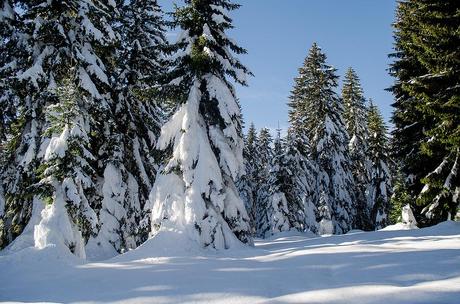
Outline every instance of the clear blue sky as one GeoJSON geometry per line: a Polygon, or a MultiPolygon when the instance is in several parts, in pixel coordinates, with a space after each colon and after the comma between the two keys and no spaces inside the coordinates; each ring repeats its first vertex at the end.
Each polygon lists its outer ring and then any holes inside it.
{"type": "MultiPolygon", "coordinates": [[[[283,129],[287,128],[288,108],[286,104],[297,72],[313,42],[317,42],[328,56],[328,62],[338,69],[338,73],[342,77],[349,66],[353,67],[359,75],[367,98],[372,98],[380,107],[388,122],[391,115],[392,95],[384,90],[393,82],[387,71],[390,61],[387,56],[392,52],[393,41],[391,24],[394,20],[396,0],[243,0],[238,0],[242,7],[232,14],[235,28],[230,34],[239,44],[247,49],[249,54],[241,57],[242,62],[246,64],[256,76],[250,80],[247,88],[237,87],[237,93],[241,102],[246,123],[254,122],[258,128],[263,127],[276,128],[278,122],[283,129]]],[[[176,0],[159,0],[165,11],[171,11],[173,3],[182,3],[176,0]]]]}

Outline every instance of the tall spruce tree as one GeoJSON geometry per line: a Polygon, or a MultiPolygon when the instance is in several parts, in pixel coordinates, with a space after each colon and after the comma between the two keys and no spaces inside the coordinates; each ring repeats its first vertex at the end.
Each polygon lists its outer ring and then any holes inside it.
{"type": "Polygon", "coordinates": [[[425,216],[418,218],[418,222],[423,225],[436,223],[456,213],[458,209],[459,177],[458,173],[459,141],[458,130],[459,122],[457,113],[459,108],[458,63],[458,36],[459,19],[456,15],[459,8],[458,1],[439,1],[412,0],[399,3],[397,18],[395,25],[395,52],[392,56],[395,60],[391,67],[391,73],[397,79],[395,84],[391,89],[396,99],[393,120],[395,124],[394,136],[396,155],[403,165],[403,172],[411,182],[409,189],[412,196],[417,198],[417,203],[423,210],[416,210],[425,216]]]}
{"type": "Polygon", "coordinates": [[[270,199],[269,187],[270,171],[270,163],[273,156],[273,147],[272,149],[273,139],[268,128],[262,128],[259,133],[257,140],[257,144],[256,148],[258,155],[255,163],[257,167],[257,183],[255,205],[256,203],[256,225],[257,235],[263,238],[269,226],[268,219],[266,216],[266,212],[270,199]]]}
{"type": "Polygon", "coordinates": [[[259,235],[266,237],[278,233],[291,230],[291,219],[290,212],[288,207],[289,203],[286,196],[286,191],[291,177],[285,166],[283,146],[281,138],[280,130],[278,130],[277,135],[274,141],[274,146],[272,156],[270,160],[268,172],[269,174],[267,182],[268,196],[261,207],[260,222],[259,235]]]}
{"type": "Polygon", "coordinates": [[[284,153],[283,157],[285,170],[289,177],[285,179],[283,186],[289,204],[288,204],[291,226],[300,231],[308,230],[314,233],[318,233],[317,212],[315,204],[317,201],[317,187],[316,183],[317,167],[310,157],[306,151],[310,150],[310,146],[307,138],[294,131],[293,129],[289,129],[285,142],[284,153]]]}
{"type": "Polygon", "coordinates": [[[59,3],[38,0],[34,1],[18,1],[23,11],[18,29],[28,56],[19,58],[20,67],[11,85],[20,101],[14,126],[16,134],[7,142],[9,166],[6,171],[4,185],[6,200],[6,233],[8,242],[21,233],[32,214],[32,202],[40,198],[46,201],[52,200],[36,230],[43,232],[36,241],[39,246],[45,246],[51,242],[66,246],[80,256],[85,256],[81,246],[88,237],[97,233],[93,216],[89,226],[82,216],[100,204],[99,195],[94,194],[92,184],[97,178],[97,174],[77,176],[77,172],[100,173],[99,164],[91,155],[100,155],[99,148],[105,139],[99,127],[111,118],[110,105],[114,103],[110,94],[112,85],[110,74],[114,42],[116,37],[109,23],[109,17],[114,7],[97,2],[77,1],[64,1],[59,3]],[[72,168],[64,164],[63,159],[75,161],[85,168],[82,172],[79,167],[72,168]],[[59,227],[63,218],[69,218],[67,228],[59,227]],[[63,95],[57,92],[61,87],[68,92],[63,95]],[[83,242],[76,239],[83,230],[83,242]],[[73,130],[82,134],[70,134],[73,130]],[[92,134],[91,138],[86,138],[85,134],[92,134]],[[71,178],[74,188],[68,183],[71,178]],[[43,187],[46,182],[50,187],[43,187]],[[73,83],[67,84],[69,78],[73,83]],[[76,147],[71,151],[66,149],[76,147]]]}
{"type": "Polygon", "coordinates": [[[228,16],[228,12],[240,7],[227,0],[185,0],[185,7],[175,10],[175,21],[183,30],[176,47],[175,67],[172,71],[170,84],[175,86],[178,104],[176,112],[164,126],[157,147],[162,151],[167,151],[169,156],[163,169],[157,177],[151,194],[152,214],[152,234],[156,235],[164,229],[175,228],[183,231],[202,246],[220,249],[233,247],[237,241],[251,243],[249,220],[244,204],[239,196],[234,181],[238,179],[243,171],[243,141],[241,137],[241,115],[234,89],[230,83],[229,77],[241,84],[246,84],[245,77],[249,72],[232,53],[241,54],[246,52],[226,36],[225,32],[232,27],[232,21],[228,16]]]}
{"type": "Polygon", "coordinates": [[[257,189],[258,185],[257,180],[258,174],[257,161],[258,159],[257,144],[258,146],[256,128],[252,122],[244,139],[244,146],[243,155],[245,167],[245,174],[238,180],[237,185],[240,195],[246,207],[250,221],[250,223],[252,234],[256,234],[256,207],[257,189]]]}
{"type": "Polygon", "coordinates": [[[319,233],[345,233],[352,229],[355,218],[355,188],[352,173],[352,166],[348,151],[349,138],[343,119],[343,107],[342,102],[335,91],[337,84],[336,70],[326,63],[326,56],[317,45],[313,44],[303,66],[300,70],[299,82],[301,82],[303,95],[301,102],[305,112],[305,128],[311,147],[311,157],[318,167],[317,180],[316,184],[318,196],[316,203],[318,215],[319,233]]]}
{"type": "Polygon", "coordinates": [[[165,56],[167,45],[165,34],[165,23],[162,12],[156,1],[123,1],[118,4],[118,13],[113,20],[114,28],[120,38],[117,56],[113,98],[116,102],[110,107],[114,117],[106,126],[107,137],[112,139],[104,148],[106,154],[104,174],[103,197],[100,214],[102,227],[98,236],[90,241],[91,251],[100,253],[99,258],[116,254],[113,249],[119,252],[134,248],[147,239],[149,231],[149,223],[139,224],[143,218],[149,218],[143,211],[149,196],[158,166],[154,148],[163,122],[163,116],[160,108],[159,93],[161,79],[164,75],[168,65],[165,56]]]}
{"type": "Polygon", "coordinates": [[[385,125],[384,120],[377,106],[371,102],[370,103],[367,118],[367,122],[369,133],[368,150],[366,153],[372,164],[370,171],[370,179],[367,188],[367,199],[370,210],[370,224],[373,229],[381,229],[390,224],[390,199],[392,195],[392,183],[391,160],[389,157],[389,140],[387,134],[387,128],[385,125]]]}
{"type": "Polygon", "coordinates": [[[357,211],[355,224],[357,228],[365,230],[373,230],[373,224],[371,219],[372,203],[368,202],[366,192],[369,183],[371,164],[367,154],[368,146],[368,139],[367,110],[363,93],[359,78],[355,71],[350,67],[347,71],[343,82],[342,93],[342,97],[344,105],[344,119],[350,139],[349,146],[349,153],[352,161],[353,175],[356,185],[356,203],[357,211]]]}

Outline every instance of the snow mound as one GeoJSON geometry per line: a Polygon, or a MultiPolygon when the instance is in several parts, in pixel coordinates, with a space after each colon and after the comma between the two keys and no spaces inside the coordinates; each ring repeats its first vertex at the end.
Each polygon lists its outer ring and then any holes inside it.
{"type": "Polygon", "coordinates": [[[345,234],[349,235],[353,234],[364,233],[365,231],[358,229],[354,229],[349,231],[345,234]]]}
{"type": "Polygon", "coordinates": [[[318,237],[317,235],[310,231],[302,232],[295,230],[292,230],[288,231],[280,232],[270,236],[270,237],[263,239],[266,240],[276,240],[286,238],[296,237],[309,238],[314,238],[318,237]]]}
{"type": "Polygon", "coordinates": [[[391,225],[379,230],[380,231],[393,231],[404,230],[408,230],[419,229],[416,225],[412,224],[399,223],[392,225],[391,225]]]}
{"type": "Polygon", "coordinates": [[[163,229],[160,232],[140,246],[110,260],[114,262],[126,262],[144,259],[154,257],[167,257],[190,256],[202,255],[207,252],[211,252],[213,250],[203,248],[195,241],[191,239],[187,233],[173,229],[163,229]]]}

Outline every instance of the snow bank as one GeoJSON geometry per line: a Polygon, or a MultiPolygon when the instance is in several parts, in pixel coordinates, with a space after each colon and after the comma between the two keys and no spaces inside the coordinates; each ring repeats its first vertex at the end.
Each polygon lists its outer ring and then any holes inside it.
{"type": "Polygon", "coordinates": [[[408,230],[419,229],[416,225],[410,224],[400,223],[396,223],[398,224],[391,225],[379,230],[380,231],[391,231],[404,230],[408,230]]]}
{"type": "Polygon", "coordinates": [[[0,302],[117,303],[189,303],[243,304],[252,303],[301,303],[408,304],[457,303],[460,296],[460,223],[450,221],[425,229],[382,232],[371,232],[313,238],[296,233],[285,232],[277,235],[277,240],[256,240],[256,249],[244,245],[240,250],[218,251],[202,249],[184,233],[172,229],[163,231],[137,249],[105,262],[95,263],[84,263],[73,255],[61,256],[54,246],[48,246],[41,250],[30,248],[8,255],[0,255],[0,302]]]}
{"type": "Polygon", "coordinates": [[[164,224],[161,230],[153,237],[137,248],[129,251],[124,254],[111,259],[111,261],[122,262],[145,259],[145,258],[160,257],[194,256],[203,254],[207,252],[211,252],[214,250],[202,248],[199,243],[192,239],[189,234],[181,230],[175,229],[173,224],[168,227],[164,224]]]}

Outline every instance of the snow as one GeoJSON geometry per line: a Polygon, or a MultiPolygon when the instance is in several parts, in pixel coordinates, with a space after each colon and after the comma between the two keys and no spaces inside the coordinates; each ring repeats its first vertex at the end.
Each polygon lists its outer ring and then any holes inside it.
{"type": "Polygon", "coordinates": [[[89,264],[72,256],[59,255],[57,248],[47,247],[42,250],[30,248],[11,254],[0,253],[0,301],[25,302],[90,303],[226,303],[240,304],[299,303],[411,303],[457,303],[460,296],[460,222],[445,222],[437,226],[416,230],[366,232],[324,237],[313,237],[309,235],[285,233],[268,240],[257,240],[255,248],[245,246],[225,251],[218,251],[198,249],[195,242],[187,241],[186,236],[171,230],[149,241],[137,249],[107,261],[89,264]]]}
{"type": "Polygon", "coordinates": [[[39,224],[35,226],[34,234],[35,246],[38,249],[44,249],[48,247],[56,248],[59,256],[63,255],[67,257],[70,252],[68,248],[72,248],[72,252],[78,257],[83,259],[86,258],[84,243],[81,233],[78,229],[72,222],[67,211],[64,191],[61,184],[55,182],[55,196],[52,204],[48,205],[42,210],[41,215],[42,218],[39,224]]]}

